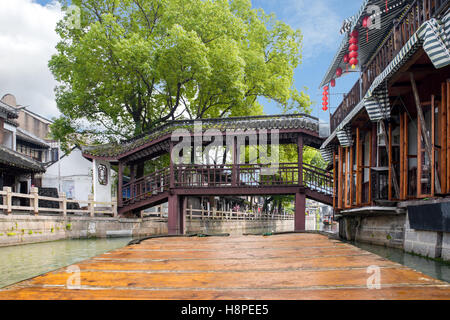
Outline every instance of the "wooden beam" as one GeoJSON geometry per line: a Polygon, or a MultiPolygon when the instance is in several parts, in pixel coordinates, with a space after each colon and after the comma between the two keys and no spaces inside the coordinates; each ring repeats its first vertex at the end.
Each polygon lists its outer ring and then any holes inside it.
{"type": "Polygon", "coordinates": [[[118,189],[117,187],[118,193],[117,197],[118,201],[118,206],[121,207],[122,207],[123,203],[123,194],[122,190],[123,182],[123,162],[120,162],[119,160],[118,169],[118,189]]]}
{"type": "MultiPolygon", "coordinates": [[[[433,158],[432,155],[432,148],[431,144],[430,139],[426,131],[426,125],[420,101],[420,99],[413,73],[410,73],[410,79],[411,83],[417,111],[418,117],[418,119],[421,125],[420,127],[421,129],[419,133],[417,134],[421,133],[425,144],[425,148],[430,160],[433,158]]],[[[436,191],[441,194],[441,187],[438,179],[437,178],[435,182],[436,191]]]]}
{"type": "Polygon", "coordinates": [[[440,110],[439,115],[440,125],[439,123],[440,143],[441,148],[440,151],[440,170],[441,192],[444,194],[448,192],[447,177],[447,100],[446,96],[447,90],[445,81],[441,85],[441,103],[439,108],[440,110]]]}

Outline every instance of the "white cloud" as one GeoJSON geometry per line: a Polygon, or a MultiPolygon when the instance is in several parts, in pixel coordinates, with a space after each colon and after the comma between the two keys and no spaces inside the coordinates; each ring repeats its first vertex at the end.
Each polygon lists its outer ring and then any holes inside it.
{"type": "Polygon", "coordinates": [[[52,54],[56,53],[55,46],[59,40],[55,31],[56,23],[62,16],[60,5],[55,2],[43,6],[30,0],[0,0],[0,97],[7,93],[15,94],[18,104],[29,106],[30,110],[47,117],[57,116],[59,113],[57,109],[53,89],[57,84],[48,68],[48,62],[52,54]]]}
{"type": "Polygon", "coordinates": [[[328,50],[335,50],[341,40],[339,32],[342,25],[343,20],[336,11],[330,5],[330,0],[288,0],[285,6],[284,16],[287,17],[287,21],[292,27],[301,29],[303,36],[303,58],[306,60],[318,55],[328,50]]]}

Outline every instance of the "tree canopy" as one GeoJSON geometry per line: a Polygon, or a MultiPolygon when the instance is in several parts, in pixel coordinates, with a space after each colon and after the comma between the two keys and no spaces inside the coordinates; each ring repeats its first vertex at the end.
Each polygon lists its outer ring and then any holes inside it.
{"type": "Polygon", "coordinates": [[[49,62],[49,67],[58,82],[56,93],[57,104],[62,116],[56,120],[52,129],[54,137],[64,143],[71,137],[87,134],[100,141],[127,138],[154,128],[167,121],[179,118],[201,118],[233,116],[258,115],[264,113],[259,98],[275,101],[284,112],[308,112],[311,103],[308,96],[294,87],[293,72],[301,61],[301,32],[259,9],[252,9],[250,0],[72,0],[71,4],[79,7],[81,14],[81,28],[71,28],[67,16],[58,24],[56,30],[61,39],[56,48],[57,52],[49,62]]]}

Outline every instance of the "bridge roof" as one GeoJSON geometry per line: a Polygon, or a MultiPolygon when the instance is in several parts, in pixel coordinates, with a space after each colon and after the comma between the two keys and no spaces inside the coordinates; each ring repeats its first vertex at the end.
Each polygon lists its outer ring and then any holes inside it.
{"type": "Polygon", "coordinates": [[[177,120],[169,122],[148,132],[128,140],[121,141],[121,143],[112,143],[101,145],[82,147],[83,155],[92,158],[97,158],[118,159],[135,150],[158,141],[165,137],[170,138],[171,133],[178,129],[183,129],[188,130],[192,134],[194,130],[194,125],[201,122],[203,131],[210,129],[217,129],[223,132],[230,130],[244,130],[248,129],[261,130],[261,129],[272,130],[277,129],[281,131],[286,130],[296,130],[300,129],[309,132],[311,136],[319,137],[319,119],[305,114],[292,114],[288,115],[279,115],[257,116],[221,118],[192,120],[177,120]]]}

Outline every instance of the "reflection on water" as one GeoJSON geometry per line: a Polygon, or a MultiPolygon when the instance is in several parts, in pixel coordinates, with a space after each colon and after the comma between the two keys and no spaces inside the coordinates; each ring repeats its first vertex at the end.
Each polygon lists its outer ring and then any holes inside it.
{"type": "Polygon", "coordinates": [[[66,240],[51,242],[5,247],[0,247],[0,288],[47,272],[79,262],[103,253],[125,246],[132,239],[128,238],[116,238],[114,239],[71,240],[66,240]]]}
{"type": "Polygon", "coordinates": [[[450,265],[445,263],[425,258],[407,253],[400,249],[389,248],[381,246],[359,243],[354,243],[352,244],[364,250],[371,252],[389,260],[403,265],[430,276],[434,278],[448,282],[450,282],[450,265]]]}

